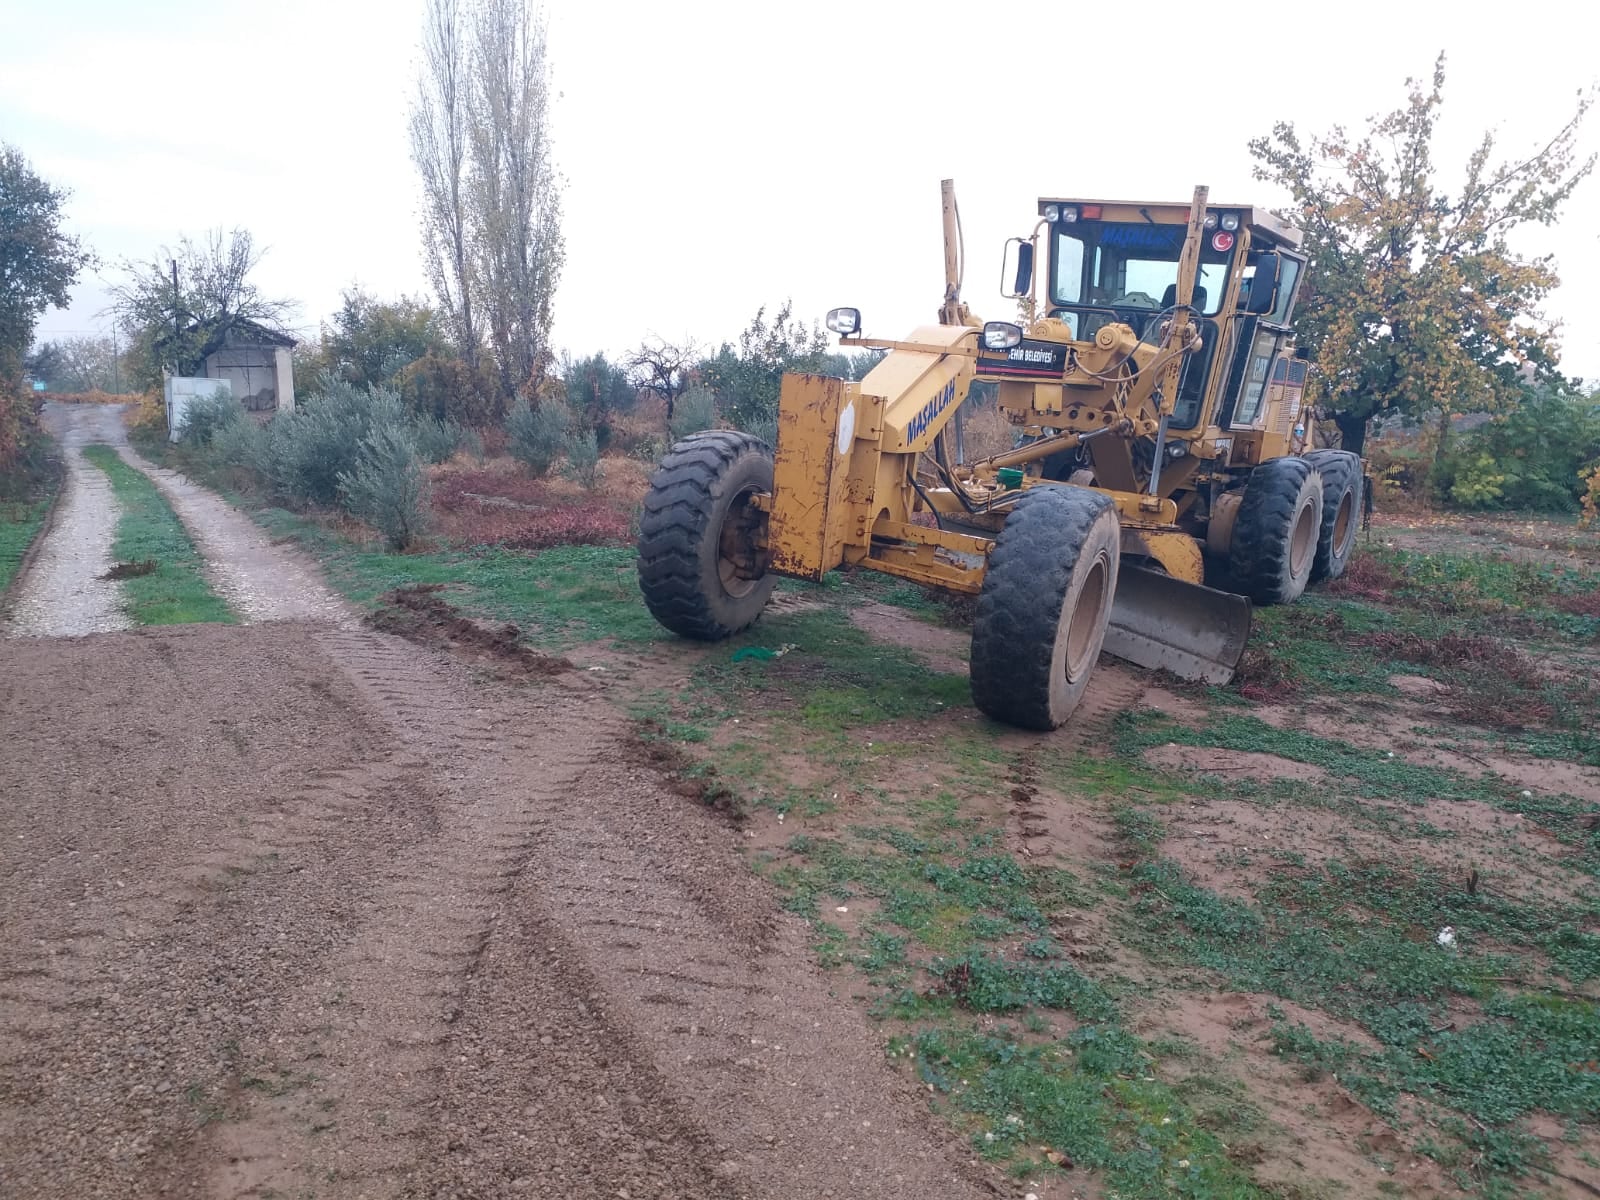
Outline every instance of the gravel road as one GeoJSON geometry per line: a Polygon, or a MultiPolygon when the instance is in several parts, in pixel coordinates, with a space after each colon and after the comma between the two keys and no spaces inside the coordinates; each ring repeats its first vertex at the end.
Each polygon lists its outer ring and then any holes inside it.
{"type": "Polygon", "coordinates": [[[115,436],[122,437],[119,405],[110,413],[100,406],[66,406],[47,403],[44,421],[61,448],[65,464],[65,478],[48,535],[26,575],[17,582],[0,631],[11,637],[63,637],[126,628],[130,622],[120,609],[121,591],[119,584],[101,578],[113,564],[111,550],[120,511],[106,474],[82,458],[82,447],[104,439],[107,425],[115,425],[115,436]]]}
{"type": "Polygon", "coordinates": [[[1021,1195],[977,1164],[930,1117],[914,1086],[886,1063],[878,1035],[810,962],[802,924],[778,910],[721,819],[677,795],[631,752],[627,724],[599,676],[578,671],[514,684],[356,623],[302,562],[235,523],[243,520],[187,481],[157,477],[222,580],[237,580],[240,611],[295,619],[0,641],[0,1163],[0,1196],[14,1197],[946,1197],[1021,1195]]]}

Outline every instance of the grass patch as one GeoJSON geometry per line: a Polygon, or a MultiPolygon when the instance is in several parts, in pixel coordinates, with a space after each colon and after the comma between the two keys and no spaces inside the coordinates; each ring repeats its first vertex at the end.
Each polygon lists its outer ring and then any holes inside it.
{"type": "Polygon", "coordinates": [[[0,489],[0,597],[4,597],[39,531],[54,499],[63,482],[64,473],[52,439],[42,435],[42,468],[35,473],[23,471],[20,478],[6,481],[12,487],[0,489]]]}
{"type": "Polygon", "coordinates": [[[1383,601],[1430,614],[1486,618],[1503,630],[1517,632],[1541,631],[1588,641],[1600,639],[1600,615],[1592,598],[1600,585],[1600,573],[1587,566],[1532,562],[1502,554],[1449,554],[1385,548],[1367,551],[1354,562],[1347,577],[1330,586],[1329,592],[1383,601]]]}
{"type": "Polygon", "coordinates": [[[202,573],[203,563],[178,518],[147,476],[125,463],[110,446],[89,446],[83,456],[107,474],[122,510],[112,551],[119,564],[141,565],[122,574],[127,613],[137,625],[162,625],[196,623],[231,623],[236,619],[223,601],[212,592],[202,573]],[[147,563],[155,563],[154,569],[141,569],[147,563]]]}
{"type": "MultiPolygon", "coordinates": [[[[938,733],[934,745],[875,742],[872,751],[797,702],[761,736],[748,735],[753,749],[801,751],[819,772],[821,784],[871,796],[870,819],[850,825],[830,813],[757,863],[793,910],[813,922],[813,947],[823,967],[848,973],[867,987],[873,1013],[886,1025],[892,1055],[932,1090],[936,1105],[983,1156],[1016,1171],[1040,1176],[1075,1167],[1100,1171],[1108,1188],[1125,1197],[1255,1197],[1268,1195],[1229,1154],[1226,1141],[1260,1118],[1238,1094],[1221,1103],[1158,1077],[1156,1067],[1166,1053],[1130,1032],[1122,1021],[1130,984],[1084,965],[1102,959],[1069,956],[1066,932],[1107,899],[1097,883],[1057,864],[1018,861],[991,820],[970,809],[1025,765],[996,744],[986,727],[938,733]],[[907,788],[900,773],[909,759],[937,771],[933,782],[907,788]]],[[[1160,778],[1120,763],[1065,755],[1048,763],[1050,777],[1100,792],[1141,780],[1163,795],[1160,778]]],[[[863,681],[859,701],[880,721],[886,711],[915,712],[937,694],[924,682],[919,698],[888,700],[863,681]]],[[[801,685],[781,678],[762,685],[778,700],[801,685]]]]}
{"type": "Polygon", "coordinates": [[[277,536],[294,538],[320,561],[334,587],[352,601],[370,608],[390,590],[421,585],[443,585],[452,604],[470,613],[517,624],[536,645],[549,649],[584,641],[643,643],[671,638],[648,614],[639,592],[633,550],[604,546],[566,546],[534,552],[503,549],[451,550],[399,555],[355,545],[317,522],[277,507],[251,511],[256,520],[277,536]]]}
{"type": "Polygon", "coordinates": [[[39,530],[49,509],[49,497],[25,501],[0,501],[0,597],[6,592],[20,567],[22,561],[39,530]]]}
{"type": "MultiPolygon", "coordinates": [[[[891,1042],[891,1053],[909,1057],[922,1081],[942,1097],[945,1108],[970,1131],[974,1147],[987,1158],[1007,1161],[1040,1147],[1046,1164],[1103,1171],[1109,1194],[1127,1197],[1203,1197],[1209,1200],[1254,1200],[1280,1194],[1259,1186],[1230,1157],[1224,1138],[1201,1123],[1192,1102],[1151,1073],[1152,1056],[1146,1043],[1117,1026],[1095,1025],[1077,1029],[1055,1044],[1029,1045],[1021,1030],[1003,1026],[993,1030],[933,1028],[891,1042]]],[[[1234,1103],[1228,1131],[1259,1119],[1248,1105],[1234,1103]]]]}
{"type": "MultiPolygon", "coordinates": [[[[1460,876],[1404,861],[1281,862],[1263,871],[1250,900],[1222,896],[1193,882],[1175,863],[1159,857],[1160,825],[1156,815],[1131,804],[1117,813],[1123,848],[1147,855],[1125,874],[1131,906],[1116,917],[1127,941],[1158,967],[1202,969],[1227,990],[1274,995],[1354,1023],[1376,1039],[1376,1051],[1340,1038],[1322,1038],[1276,1014],[1273,1048],[1314,1080],[1331,1074],[1375,1112],[1404,1129],[1403,1095],[1437,1113],[1436,1132],[1416,1147],[1444,1164],[1465,1190],[1484,1195],[1511,1195],[1516,1181],[1547,1164],[1546,1150],[1523,1126],[1536,1110],[1591,1124],[1600,1118],[1600,1015],[1594,1000],[1548,986],[1551,975],[1581,987],[1600,972],[1600,939],[1579,927],[1596,916],[1562,904],[1514,900],[1480,891],[1460,876]],[[1439,946],[1434,934],[1448,924],[1456,933],[1453,947],[1439,946]],[[1465,1010],[1476,1016],[1459,1028],[1454,1013],[1465,1010]]],[[[1393,782],[1373,773],[1367,783],[1393,782]]]]}
{"type": "Polygon", "coordinates": [[[716,697],[729,711],[782,701],[798,713],[804,726],[821,730],[845,730],[890,720],[928,718],[971,704],[968,681],[963,676],[934,671],[908,649],[881,644],[847,620],[847,600],[818,608],[770,616],[711,651],[695,670],[695,681],[702,693],[716,697]],[[793,647],[776,659],[737,657],[744,647],[780,648],[793,647]]]}

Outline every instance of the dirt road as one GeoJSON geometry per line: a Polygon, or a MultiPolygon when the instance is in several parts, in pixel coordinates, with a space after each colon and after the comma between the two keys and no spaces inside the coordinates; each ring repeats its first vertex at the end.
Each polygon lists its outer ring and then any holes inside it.
{"type": "MultiPolygon", "coordinates": [[[[161,482],[247,623],[0,640],[0,1196],[963,1197],[1010,1193],[933,1124],[913,1087],[887,1065],[877,1035],[810,962],[803,934],[743,864],[734,830],[675,794],[630,752],[629,727],[594,676],[570,672],[519,683],[486,682],[457,663],[358,625],[310,571],[192,484],[161,482]]],[[[105,498],[83,489],[49,536],[82,539],[61,556],[88,552],[105,498]]],[[[23,586],[46,606],[61,598],[47,546],[23,586]]],[[[84,439],[117,437],[96,414],[60,418],[84,439]]]]}
{"type": "Polygon", "coordinates": [[[25,576],[19,580],[0,631],[13,636],[70,636],[128,627],[129,621],[118,608],[118,587],[102,577],[112,564],[111,551],[119,510],[107,475],[82,458],[83,445],[124,438],[119,406],[67,406],[51,403],[46,406],[45,422],[60,446],[65,469],[62,493],[55,508],[49,534],[25,576]]]}

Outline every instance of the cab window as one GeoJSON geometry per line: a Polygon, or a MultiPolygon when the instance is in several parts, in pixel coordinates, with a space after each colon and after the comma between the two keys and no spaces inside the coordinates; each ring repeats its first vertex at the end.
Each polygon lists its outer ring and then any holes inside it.
{"type": "Polygon", "coordinates": [[[1259,418],[1266,392],[1266,387],[1273,365],[1278,335],[1270,331],[1262,330],[1257,333],[1254,339],[1239,398],[1231,423],[1234,427],[1251,425],[1259,418]]]}

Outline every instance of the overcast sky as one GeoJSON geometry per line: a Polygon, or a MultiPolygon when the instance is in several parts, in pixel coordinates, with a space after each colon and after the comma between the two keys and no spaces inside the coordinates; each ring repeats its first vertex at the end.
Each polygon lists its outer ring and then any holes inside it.
{"type": "MultiPolygon", "coordinates": [[[[862,307],[869,333],[895,337],[934,317],[942,286],[938,181],[955,178],[968,242],[967,298],[980,317],[1013,311],[997,294],[1003,240],[1029,229],[1040,194],[1181,201],[1201,181],[1216,200],[1272,204],[1284,199],[1251,178],[1247,140],[1286,119],[1309,131],[1361,120],[1402,103],[1407,75],[1426,77],[1440,48],[1451,56],[1438,153],[1448,188],[1482,130],[1496,128],[1506,154],[1525,151],[1559,127],[1597,71],[1591,41],[1547,5],[1537,20],[1505,4],[1450,3],[1010,5],[935,0],[588,2],[552,0],[548,7],[568,259],[555,307],[555,344],[577,353],[626,350],[648,333],[709,343],[734,336],[758,307],[788,298],[808,320],[841,303],[862,307]]],[[[352,283],[384,296],[424,292],[417,237],[418,194],[405,136],[424,0],[0,0],[0,139],[18,145],[47,179],[70,188],[69,224],[109,265],[216,227],[246,227],[268,251],[258,273],[263,290],[298,301],[301,328],[313,331],[352,283]]],[[[1559,228],[1534,230],[1520,242],[1525,253],[1555,253],[1564,282],[1548,307],[1564,324],[1565,370],[1600,380],[1600,179],[1577,192],[1559,228]]],[[[103,283],[89,279],[39,327],[44,337],[108,328],[103,283]]],[[[1600,145],[1600,114],[1583,133],[1586,151],[1600,145]]]]}

